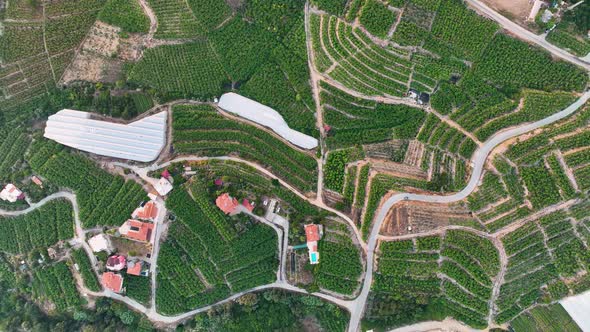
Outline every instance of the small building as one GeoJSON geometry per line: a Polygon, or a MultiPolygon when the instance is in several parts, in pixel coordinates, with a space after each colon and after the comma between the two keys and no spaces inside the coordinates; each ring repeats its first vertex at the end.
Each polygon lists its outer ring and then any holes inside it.
{"type": "Polygon", "coordinates": [[[122,289],[123,282],[123,278],[121,275],[111,272],[106,272],[102,274],[101,278],[101,282],[104,287],[116,293],[120,293],[122,289]]]}
{"type": "Polygon", "coordinates": [[[165,178],[165,179],[169,180],[171,176],[170,171],[169,173],[168,169],[166,169],[161,173],[161,177],[165,178]]]}
{"type": "Polygon", "coordinates": [[[549,9],[545,9],[541,16],[541,20],[543,23],[547,23],[552,19],[554,15],[549,9]]]}
{"type": "Polygon", "coordinates": [[[141,207],[138,207],[132,214],[132,218],[137,219],[147,220],[154,221],[158,214],[158,208],[156,202],[152,201],[149,201],[141,207]]]}
{"type": "Polygon", "coordinates": [[[216,198],[216,203],[217,207],[222,210],[225,214],[230,214],[236,211],[236,210],[239,205],[237,199],[231,197],[228,193],[225,193],[216,198]]]}
{"type": "Polygon", "coordinates": [[[250,203],[248,199],[243,199],[242,202],[242,206],[244,206],[244,208],[250,212],[252,212],[254,209],[254,205],[251,203],[250,203]]]}
{"type": "Polygon", "coordinates": [[[25,198],[23,192],[18,189],[15,185],[11,184],[7,184],[0,193],[0,199],[13,203],[17,201],[17,200],[21,200],[25,198]]]}
{"type": "Polygon", "coordinates": [[[144,264],[144,262],[140,260],[129,260],[127,264],[127,274],[138,276],[148,276],[149,269],[147,268],[147,264],[144,264]]]}
{"type": "Polygon", "coordinates": [[[419,104],[428,104],[430,100],[430,95],[428,93],[424,93],[424,92],[420,94],[418,101],[419,104]]]}
{"type": "Polygon", "coordinates": [[[130,219],[125,222],[119,229],[119,233],[125,237],[134,240],[144,242],[151,242],[154,225],[155,224],[138,221],[139,220],[130,219]]]}
{"type": "Polygon", "coordinates": [[[107,260],[106,267],[108,270],[115,271],[120,271],[126,267],[126,260],[125,256],[121,255],[112,255],[114,256],[110,256],[107,260]]]}
{"type": "Polygon", "coordinates": [[[223,186],[223,184],[224,184],[222,179],[221,178],[217,178],[216,180],[215,178],[214,184],[219,187],[223,186]]]}
{"type": "Polygon", "coordinates": [[[148,194],[148,198],[149,196],[150,200],[155,201],[158,197],[158,192],[156,190],[151,190],[148,194]]]}
{"type": "Polygon", "coordinates": [[[106,235],[102,234],[98,234],[88,240],[88,243],[94,252],[107,251],[107,252],[111,251],[111,247],[109,239],[106,235]]]}
{"type": "Polygon", "coordinates": [[[42,188],[43,188],[43,182],[36,176],[32,176],[30,180],[38,186],[42,188]]]}
{"type": "Polygon", "coordinates": [[[319,264],[319,259],[318,242],[321,238],[323,234],[323,229],[322,225],[312,224],[308,224],[304,226],[306,236],[307,246],[309,253],[310,264],[319,264]]]}
{"type": "Polygon", "coordinates": [[[413,99],[417,99],[420,94],[420,92],[418,90],[414,89],[410,89],[408,93],[408,97],[413,99]]]}
{"type": "Polygon", "coordinates": [[[158,194],[162,196],[164,196],[168,194],[173,188],[173,187],[169,180],[164,177],[161,177],[154,187],[158,194]]]}

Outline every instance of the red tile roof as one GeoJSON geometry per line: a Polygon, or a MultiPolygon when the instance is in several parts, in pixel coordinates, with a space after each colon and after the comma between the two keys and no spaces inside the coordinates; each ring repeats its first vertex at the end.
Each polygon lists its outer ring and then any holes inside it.
{"type": "Polygon", "coordinates": [[[237,200],[237,199],[231,197],[228,193],[225,193],[221,195],[216,199],[216,203],[217,207],[221,209],[225,214],[229,214],[235,211],[239,204],[237,200]]]}
{"type": "Polygon", "coordinates": [[[152,201],[150,201],[143,206],[135,210],[132,217],[147,220],[154,220],[156,217],[158,213],[158,209],[156,203],[152,201]]]}
{"type": "Polygon", "coordinates": [[[320,240],[320,237],[319,226],[315,224],[307,224],[309,225],[305,225],[305,230],[307,242],[318,241],[320,240]]]}
{"type": "Polygon", "coordinates": [[[147,223],[135,220],[128,220],[130,228],[128,232],[124,235],[129,238],[140,241],[148,242],[151,238],[151,234],[155,224],[147,223]]]}
{"type": "Polygon", "coordinates": [[[102,274],[101,281],[103,286],[117,293],[121,292],[123,282],[123,278],[121,275],[113,273],[114,272],[106,272],[102,274]]]}
{"type": "Polygon", "coordinates": [[[161,173],[161,176],[167,179],[171,176],[170,172],[166,169],[161,173]]]}
{"type": "Polygon", "coordinates": [[[31,181],[32,179],[32,182],[39,186],[42,186],[43,184],[41,180],[36,176],[32,176],[31,181]]]}
{"type": "Polygon", "coordinates": [[[221,178],[219,178],[215,180],[214,183],[217,186],[222,186],[223,184],[223,182],[221,178]]]}
{"type": "Polygon", "coordinates": [[[248,211],[252,212],[254,208],[254,207],[247,199],[243,199],[242,204],[248,211]]]}
{"type": "Polygon", "coordinates": [[[141,261],[138,261],[134,262],[129,262],[127,268],[127,274],[135,275],[136,276],[140,276],[142,269],[142,263],[141,261]]]}

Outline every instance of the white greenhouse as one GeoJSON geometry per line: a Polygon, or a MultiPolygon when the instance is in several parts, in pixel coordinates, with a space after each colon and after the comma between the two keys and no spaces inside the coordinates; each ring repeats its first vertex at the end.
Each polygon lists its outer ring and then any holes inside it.
{"type": "Polygon", "coordinates": [[[235,93],[227,93],[222,95],[219,101],[219,107],[226,111],[233,113],[239,116],[269,128],[282,137],[293,144],[304,149],[312,149],[318,147],[318,142],[315,138],[291,129],[281,115],[276,111],[269,107],[235,93]]]}
{"type": "Polygon", "coordinates": [[[86,112],[64,109],[49,117],[47,123],[44,136],[49,139],[70,147],[99,155],[143,162],[148,162],[156,159],[166,143],[167,112],[163,112],[144,118],[129,124],[121,124],[91,119],[91,114],[86,112]]]}

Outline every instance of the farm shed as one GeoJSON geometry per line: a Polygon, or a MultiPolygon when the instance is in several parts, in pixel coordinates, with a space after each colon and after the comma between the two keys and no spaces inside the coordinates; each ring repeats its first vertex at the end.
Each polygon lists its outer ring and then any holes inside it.
{"type": "Polygon", "coordinates": [[[91,113],[65,109],[48,118],[44,136],[61,144],[84,151],[104,156],[146,162],[156,159],[166,142],[166,133],[167,113],[163,112],[144,118],[129,124],[122,124],[92,119],[91,113]]]}
{"type": "Polygon", "coordinates": [[[221,96],[218,106],[226,111],[233,113],[239,116],[269,128],[282,137],[293,144],[304,149],[312,149],[317,147],[318,142],[315,138],[291,129],[281,115],[276,111],[269,107],[235,93],[230,92],[221,96]]]}

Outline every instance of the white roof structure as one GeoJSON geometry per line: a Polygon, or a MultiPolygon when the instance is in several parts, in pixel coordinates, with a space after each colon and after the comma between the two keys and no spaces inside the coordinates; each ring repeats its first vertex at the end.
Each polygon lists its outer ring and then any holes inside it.
{"type": "Polygon", "coordinates": [[[1,192],[0,190],[0,199],[13,203],[17,201],[21,196],[23,193],[17,187],[12,184],[7,184],[1,192]]]}
{"type": "Polygon", "coordinates": [[[304,149],[312,149],[318,147],[318,140],[312,137],[291,129],[281,115],[276,111],[269,107],[235,93],[230,92],[221,96],[218,106],[226,111],[230,112],[271,129],[276,133],[291,143],[304,149]]]}
{"type": "Polygon", "coordinates": [[[98,234],[88,240],[88,243],[93,251],[95,252],[106,251],[110,251],[110,242],[108,238],[103,234],[98,234]]]}
{"type": "Polygon", "coordinates": [[[152,161],[158,157],[166,142],[166,135],[167,113],[163,112],[147,117],[126,125],[104,121],[90,119],[91,113],[65,109],[49,117],[47,123],[44,136],[57,142],[80,150],[105,156],[144,162],[152,161]]]}
{"type": "Polygon", "coordinates": [[[588,314],[590,311],[590,291],[574,296],[570,297],[564,299],[559,302],[564,308],[580,328],[583,332],[590,332],[590,317],[588,314]]]}
{"type": "Polygon", "coordinates": [[[161,177],[158,182],[154,185],[155,190],[157,191],[159,195],[164,196],[170,192],[173,188],[172,184],[165,178],[161,177]]]}

